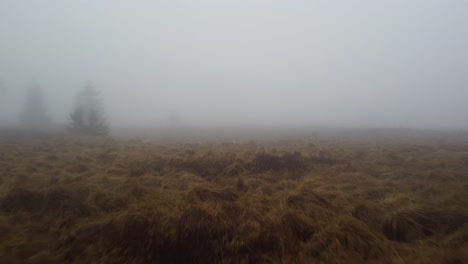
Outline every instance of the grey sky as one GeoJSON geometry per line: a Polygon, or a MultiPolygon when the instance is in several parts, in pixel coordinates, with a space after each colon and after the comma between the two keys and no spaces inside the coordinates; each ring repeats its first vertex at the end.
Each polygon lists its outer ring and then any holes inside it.
{"type": "Polygon", "coordinates": [[[184,122],[208,124],[264,124],[415,127],[419,128],[468,129],[468,0],[396,0],[320,1],[276,0],[126,1],[122,0],[104,1],[0,0],[0,79],[7,90],[0,90],[0,120],[14,120],[22,107],[25,90],[30,82],[36,81],[42,84],[51,114],[56,121],[65,121],[71,109],[76,91],[91,80],[102,92],[110,124],[162,124],[169,112],[178,112],[184,122]]]}

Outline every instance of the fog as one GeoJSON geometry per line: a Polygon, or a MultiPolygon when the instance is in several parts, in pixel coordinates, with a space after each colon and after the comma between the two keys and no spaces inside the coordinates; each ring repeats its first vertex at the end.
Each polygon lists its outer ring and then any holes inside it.
{"type": "Polygon", "coordinates": [[[307,127],[314,126],[406,128],[454,130],[468,130],[468,2],[463,0],[399,0],[323,1],[273,0],[127,1],[121,0],[107,1],[85,0],[76,1],[42,0],[38,1],[0,0],[0,124],[15,124],[23,107],[29,83],[40,83],[47,108],[54,123],[67,123],[76,95],[90,79],[100,91],[110,130],[120,127],[130,128],[174,125],[187,126],[264,126],[307,127]]]}

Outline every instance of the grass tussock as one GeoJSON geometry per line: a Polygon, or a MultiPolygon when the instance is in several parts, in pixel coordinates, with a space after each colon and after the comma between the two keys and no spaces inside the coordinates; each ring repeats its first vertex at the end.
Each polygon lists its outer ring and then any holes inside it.
{"type": "Polygon", "coordinates": [[[385,247],[385,242],[382,237],[372,232],[367,225],[350,217],[341,217],[334,223],[325,228],[315,236],[312,248],[314,254],[320,258],[333,260],[334,263],[339,258],[354,262],[364,262],[364,261],[377,258],[382,255],[385,247]]]}
{"type": "Polygon", "coordinates": [[[278,172],[287,173],[292,178],[297,178],[301,177],[304,172],[306,172],[310,164],[308,164],[306,159],[298,152],[292,152],[285,153],[281,155],[277,155],[263,152],[257,154],[249,165],[251,171],[256,173],[271,172],[278,172]]]}
{"type": "Polygon", "coordinates": [[[403,242],[408,242],[428,237],[434,235],[442,233],[452,232],[464,226],[468,221],[468,214],[458,211],[422,207],[420,208],[407,209],[399,212],[392,216],[383,223],[383,232],[388,239],[403,242]]]}
{"type": "Polygon", "coordinates": [[[382,221],[382,214],[383,212],[374,204],[372,204],[368,202],[359,201],[357,202],[356,202],[351,213],[352,216],[357,219],[370,226],[380,225],[382,221]]]}
{"type": "Polygon", "coordinates": [[[1,207],[5,212],[26,211],[31,212],[54,213],[62,213],[64,212],[71,213],[77,216],[86,216],[90,214],[90,209],[86,201],[86,197],[81,193],[77,191],[69,191],[62,188],[52,188],[45,191],[33,191],[17,188],[9,191],[5,197],[1,201],[1,207]]]}
{"type": "Polygon", "coordinates": [[[60,246],[63,253],[61,257],[63,261],[74,263],[80,263],[80,255],[84,255],[91,259],[97,256],[105,256],[115,262],[118,259],[122,261],[136,261],[136,263],[144,263],[148,261],[161,261],[166,257],[165,255],[171,247],[170,243],[170,239],[166,237],[168,234],[164,227],[164,217],[156,212],[129,212],[101,222],[91,222],[77,228],[71,232],[66,238],[61,241],[60,246]]]}
{"type": "Polygon", "coordinates": [[[302,210],[306,210],[308,208],[312,206],[316,206],[326,208],[330,208],[334,206],[323,196],[316,192],[312,190],[301,190],[301,191],[294,193],[287,197],[286,202],[288,206],[302,210]]]}
{"type": "Polygon", "coordinates": [[[442,143],[412,144],[402,142],[305,141],[295,140],[265,143],[251,142],[244,144],[207,143],[199,145],[154,143],[70,138],[51,138],[0,144],[0,257],[4,263],[387,263],[468,263],[466,252],[468,233],[466,202],[468,198],[468,168],[463,160],[468,152],[468,145],[448,146],[442,143]]]}
{"type": "Polygon", "coordinates": [[[228,201],[233,202],[237,200],[238,196],[234,191],[229,188],[223,189],[218,191],[202,187],[196,187],[191,190],[190,191],[188,195],[189,200],[211,201],[228,201]]]}
{"type": "Polygon", "coordinates": [[[22,210],[27,211],[38,211],[42,209],[45,196],[43,192],[25,190],[21,188],[16,188],[9,191],[2,199],[0,204],[2,209],[6,212],[10,212],[22,210]]]}
{"type": "Polygon", "coordinates": [[[294,241],[296,239],[300,241],[307,241],[312,238],[312,237],[317,230],[313,226],[310,220],[299,211],[295,210],[294,211],[290,210],[283,215],[281,219],[281,223],[286,230],[286,233],[290,235],[293,238],[290,240],[294,241]]]}

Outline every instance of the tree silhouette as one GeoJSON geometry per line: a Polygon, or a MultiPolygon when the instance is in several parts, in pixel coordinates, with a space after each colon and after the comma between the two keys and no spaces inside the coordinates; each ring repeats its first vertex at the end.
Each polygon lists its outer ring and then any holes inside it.
{"type": "Polygon", "coordinates": [[[70,119],[71,123],[69,128],[71,132],[82,134],[93,135],[108,135],[108,127],[104,115],[104,111],[102,106],[102,102],[100,96],[100,92],[94,87],[89,80],[87,84],[83,90],[78,93],[76,101],[76,105],[74,111],[70,113],[70,119]]]}
{"type": "Polygon", "coordinates": [[[50,125],[51,121],[44,104],[43,93],[41,87],[36,83],[31,85],[28,89],[26,94],[24,107],[23,111],[19,114],[19,120],[24,128],[32,130],[41,130],[45,129],[50,125]]]}

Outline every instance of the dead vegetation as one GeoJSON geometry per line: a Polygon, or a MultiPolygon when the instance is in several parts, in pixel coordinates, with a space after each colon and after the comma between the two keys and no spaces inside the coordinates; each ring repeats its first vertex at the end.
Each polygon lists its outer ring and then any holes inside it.
{"type": "Polygon", "coordinates": [[[457,230],[464,226],[468,221],[468,215],[464,212],[431,208],[426,208],[422,207],[403,210],[392,216],[383,223],[383,232],[388,239],[403,242],[407,242],[431,236],[435,234],[438,235],[452,232],[457,230]]]}
{"type": "Polygon", "coordinates": [[[106,140],[57,138],[3,143],[0,147],[0,257],[5,263],[366,263],[468,263],[468,214],[466,209],[468,178],[468,169],[465,163],[468,146],[454,148],[443,145],[376,142],[292,141],[273,143],[226,144],[208,143],[203,145],[142,143],[106,140]]]}

